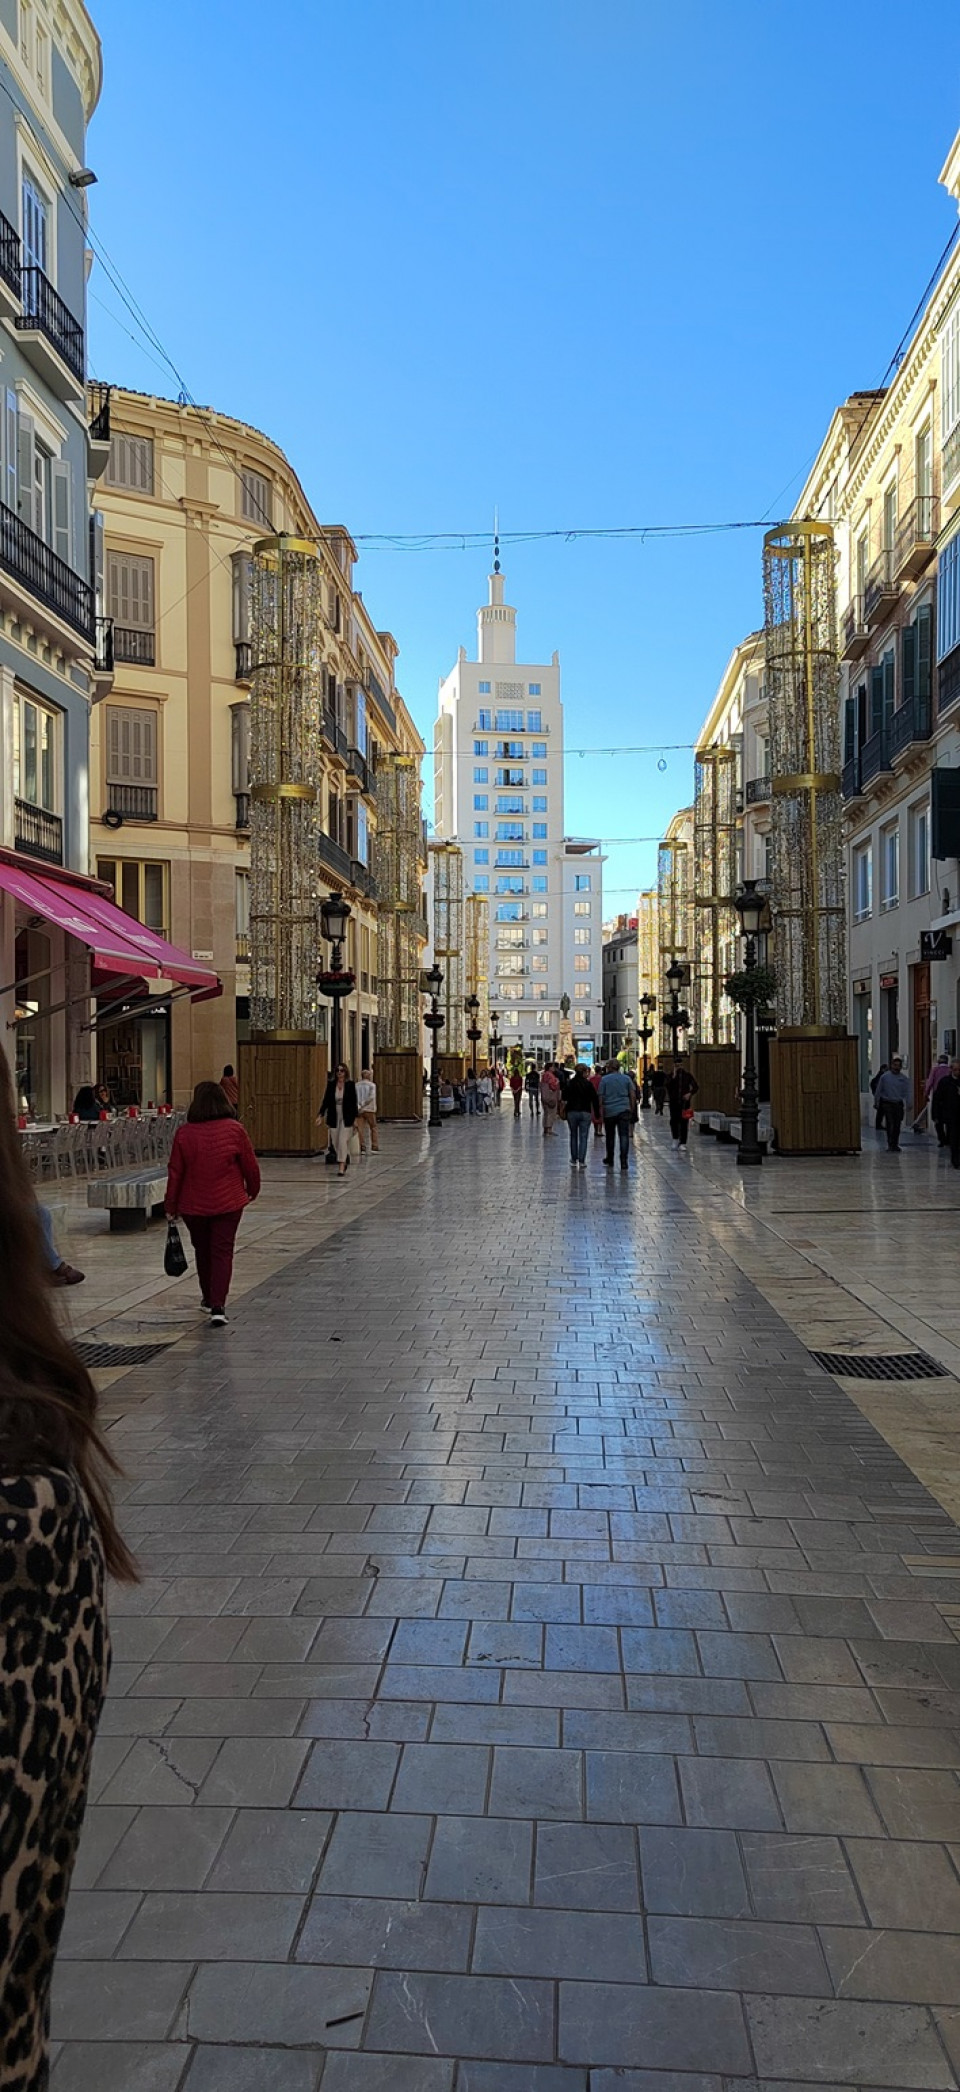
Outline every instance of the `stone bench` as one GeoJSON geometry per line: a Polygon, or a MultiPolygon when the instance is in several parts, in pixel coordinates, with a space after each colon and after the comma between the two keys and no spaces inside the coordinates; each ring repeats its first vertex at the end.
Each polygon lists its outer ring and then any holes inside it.
{"type": "Polygon", "coordinates": [[[111,1232],[123,1232],[146,1229],[149,1219],[163,1213],[167,1174],[166,1166],[116,1176],[110,1179],[90,1182],[87,1188],[87,1204],[91,1207],[105,1208],[109,1211],[111,1232]]]}

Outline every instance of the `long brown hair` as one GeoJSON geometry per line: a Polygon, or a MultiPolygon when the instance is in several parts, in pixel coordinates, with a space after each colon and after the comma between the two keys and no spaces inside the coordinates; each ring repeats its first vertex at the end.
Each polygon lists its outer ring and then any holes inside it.
{"type": "Polygon", "coordinates": [[[187,1113],[187,1124],[206,1123],[225,1118],[235,1119],[236,1114],[219,1082],[205,1079],[195,1086],[191,1103],[187,1113]]]}
{"type": "Polygon", "coordinates": [[[53,1311],[35,1197],[18,1138],[7,1055],[0,1048],[0,1463],[7,1472],[24,1472],[47,1465],[73,1468],[86,1492],[102,1540],[108,1568],[115,1577],[130,1582],[139,1580],[135,1561],[116,1525],[110,1496],[110,1475],[121,1472],[97,1424],[98,1397],[89,1373],[59,1327],[53,1311]]]}

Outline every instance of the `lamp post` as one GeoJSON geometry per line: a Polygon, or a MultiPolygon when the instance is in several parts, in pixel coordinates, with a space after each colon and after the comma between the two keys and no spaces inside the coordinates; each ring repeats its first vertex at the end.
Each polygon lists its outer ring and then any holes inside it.
{"type": "Polygon", "coordinates": [[[645,991],[639,998],[639,1004],[642,1020],[638,1033],[642,1043],[642,1067],[641,1108],[650,1110],[650,1080],[648,1054],[648,1043],[653,1034],[653,1028],[649,1022],[650,1013],[656,1006],[656,998],[645,991]]]}
{"type": "Polygon", "coordinates": [[[680,1007],[679,994],[680,988],[688,983],[689,971],[686,965],[674,958],[666,973],[666,979],[670,989],[671,999],[671,1009],[665,1016],[665,1021],[672,1034],[672,1048],[675,1067],[679,1065],[681,1056],[678,1043],[679,1032],[689,1027],[690,1019],[688,1009],[680,1007]]]}
{"type": "MultiPolygon", "coordinates": [[[[745,1054],[741,1093],[741,1135],[737,1152],[738,1167],[762,1166],[763,1155],[758,1133],[759,1109],[756,1064],[756,1004],[751,994],[745,1005],[745,1054]]],[[[744,968],[748,977],[757,969],[756,941],[763,920],[766,902],[754,879],[745,879],[734,896],[734,905],[740,918],[741,929],[745,940],[744,968]]]]}
{"type": "Polygon", "coordinates": [[[472,1073],[476,1078],[477,1070],[477,1046],[482,1035],[476,1018],[480,1008],[480,1001],[476,994],[472,994],[465,999],[464,1006],[470,1020],[467,1029],[467,1037],[471,1043],[472,1055],[472,1073]]]}
{"type": "Polygon", "coordinates": [[[342,966],[342,948],[351,911],[349,902],[339,893],[331,891],[321,904],[320,911],[323,933],[331,945],[330,967],[317,973],[317,989],[331,1001],[331,1072],[335,1071],[342,1059],[340,1002],[355,987],[355,974],[342,966]]]}
{"type": "Polygon", "coordinates": [[[431,1034],[430,1089],[430,1106],[428,1124],[431,1129],[441,1127],[438,1052],[438,1035],[445,1021],[444,1014],[438,1010],[438,999],[443,983],[443,973],[435,960],[433,966],[427,971],[425,976],[431,999],[431,1008],[425,1015],[424,1021],[431,1034]]]}
{"type": "Polygon", "coordinates": [[[623,1051],[629,1057],[632,1040],[633,1013],[628,1007],[623,1014],[623,1051]]]}
{"type": "Polygon", "coordinates": [[[500,1017],[498,1012],[494,1011],[490,1013],[491,1032],[489,1044],[493,1059],[494,1071],[498,1067],[499,1051],[501,1042],[499,1032],[500,1017]]]}

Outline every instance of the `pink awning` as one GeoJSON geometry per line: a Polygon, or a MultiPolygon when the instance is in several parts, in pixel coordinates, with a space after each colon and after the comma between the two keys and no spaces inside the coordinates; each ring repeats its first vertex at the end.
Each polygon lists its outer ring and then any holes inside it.
{"type": "Polygon", "coordinates": [[[26,871],[8,862],[0,862],[0,889],[89,947],[99,972],[113,978],[153,981],[169,979],[190,990],[193,1001],[220,996],[222,983],[214,971],[182,951],[98,894],[73,886],[50,871],[26,871]]]}

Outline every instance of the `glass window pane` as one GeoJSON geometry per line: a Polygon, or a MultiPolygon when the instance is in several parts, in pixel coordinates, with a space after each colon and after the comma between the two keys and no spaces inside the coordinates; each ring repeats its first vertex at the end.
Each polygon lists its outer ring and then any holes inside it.
{"type": "Polygon", "coordinates": [[[120,904],[125,911],[140,920],[140,889],[139,866],[136,861],[124,861],[120,866],[120,904]]]}
{"type": "Polygon", "coordinates": [[[143,866],[144,880],[144,905],[143,920],[146,925],[161,932],[165,928],[164,913],[164,866],[148,863],[143,866]]]}

